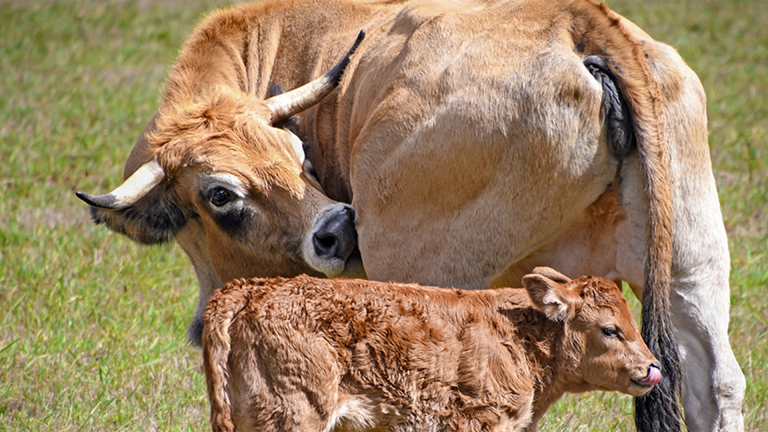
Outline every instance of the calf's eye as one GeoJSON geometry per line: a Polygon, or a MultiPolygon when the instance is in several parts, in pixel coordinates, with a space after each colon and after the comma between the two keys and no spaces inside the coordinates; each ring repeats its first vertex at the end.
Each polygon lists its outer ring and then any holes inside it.
{"type": "Polygon", "coordinates": [[[618,337],[619,333],[617,329],[613,327],[609,326],[610,327],[603,327],[602,331],[606,336],[611,337],[618,337]]]}
{"type": "Polygon", "coordinates": [[[208,194],[208,198],[211,203],[212,204],[217,207],[220,207],[234,200],[235,194],[225,188],[217,186],[209,190],[208,194]]]}

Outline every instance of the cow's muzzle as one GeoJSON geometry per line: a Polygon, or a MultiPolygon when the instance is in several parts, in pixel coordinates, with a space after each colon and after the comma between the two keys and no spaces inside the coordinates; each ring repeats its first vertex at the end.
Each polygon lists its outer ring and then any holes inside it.
{"type": "Polygon", "coordinates": [[[315,252],[319,257],[326,259],[333,259],[338,258],[345,261],[353,251],[357,244],[357,234],[354,224],[354,210],[350,207],[345,206],[338,211],[328,217],[320,227],[313,233],[313,244],[315,252]]]}
{"type": "Polygon", "coordinates": [[[355,228],[355,212],[351,207],[345,204],[334,204],[320,213],[315,221],[311,235],[305,239],[303,250],[305,259],[310,266],[330,277],[339,276],[345,269],[346,262],[357,250],[357,232],[355,228]]]}

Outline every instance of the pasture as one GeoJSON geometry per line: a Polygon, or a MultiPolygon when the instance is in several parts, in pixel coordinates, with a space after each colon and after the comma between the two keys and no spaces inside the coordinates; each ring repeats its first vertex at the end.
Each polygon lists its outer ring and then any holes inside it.
{"type": "MultiPolygon", "coordinates": [[[[166,431],[209,430],[208,409],[200,351],[185,342],[186,328],[194,311],[198,288],[191,264],[179,246],[143,247],[89,222],[86,205],[74,197],[75,190],[104,193],[121,184],[123,164],[133,144],[157,106],[166,73],[183,42],[202,15],[227,1],[140,0],[88,1],[0,0],[0,430],[161,430],[166,431]]],[[[748,431],[768,431],[768,227],[768,26],[768,5],[762,0],[668,0],[664,1],[610,0],[607,4],[630,19],[656,39],[673,45],[699,76],[707,92],[711,154],[729,240],[732,262],[730,339],[737,358],[746,375],[745,426],[748,431]]],[[[549,412],[540,425],[542,431],[633,431],[631,397],[596,392],[567,396],[549,412]]]]}

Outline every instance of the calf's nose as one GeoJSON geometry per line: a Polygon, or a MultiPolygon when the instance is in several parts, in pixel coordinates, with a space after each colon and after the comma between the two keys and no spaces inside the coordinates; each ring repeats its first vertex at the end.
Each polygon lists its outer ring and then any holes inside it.
{"type": "Polygon", "coordinates": [[[313,236],[313,244],[315,252],[319,257],[326,258],[338,258],[345,261],[353,251],[357,245],[357,233],[354,225],[355,211],[350,207],[345,206],[341,208],[324,222],[315,232],[313,236]]]}

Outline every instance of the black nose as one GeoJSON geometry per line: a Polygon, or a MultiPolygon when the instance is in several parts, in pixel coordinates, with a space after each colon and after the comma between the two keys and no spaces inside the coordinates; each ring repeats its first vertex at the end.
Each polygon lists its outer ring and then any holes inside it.
{"type": "Polygon", "coordinates": [[[322,258],[338,258],[345,261],[357,246],[357,233],[355,229],[354,222],[355,213],[351,207],[343,207],[334,214],[329,217],[315,232],[313,238],[313,243],[316,254],[322,258]]]}

